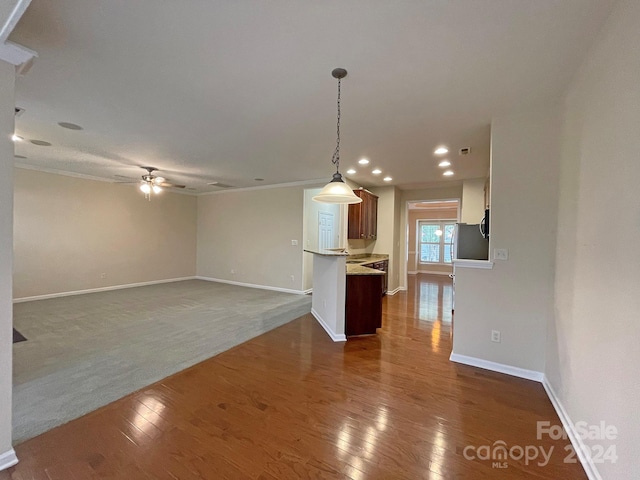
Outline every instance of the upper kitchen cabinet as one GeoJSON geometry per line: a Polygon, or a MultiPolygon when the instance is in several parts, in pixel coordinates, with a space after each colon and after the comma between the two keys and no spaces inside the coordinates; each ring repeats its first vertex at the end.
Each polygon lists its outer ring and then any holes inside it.
{"type": "Polygon", "coordinates": [[[361,188],[354,190],[355,194],[362,199],[361,203],[349,205],[348,218],[348,239],[376,239],[377,235],[377,215],[378,197],[374,195],[370,192],[361,188]]]}

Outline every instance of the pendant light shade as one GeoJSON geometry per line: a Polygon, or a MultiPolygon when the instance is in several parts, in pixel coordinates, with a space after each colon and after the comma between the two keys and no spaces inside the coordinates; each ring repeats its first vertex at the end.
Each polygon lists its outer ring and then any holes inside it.
{"type": "Polygon", "coordinates": [[[362,202],[362,199],[355,195],[353,191],[344,181],[341,174],[339,172],[340,144],[341,92],[341,79],[347,76],[347,71],[341,68],[337,68],[332,71],[332,76],[338,80],[337,115],[337,139],[336,148],[331,162],[336,166],[336,171],[333,175],[331,182],[324,187],[319,194],[313,197],[314,201],[323,203],[340,204],[354,204],[362,202]]]}
{"type": "Polygon", "coordinates": [[[335,173],[333,176],[333,180],[324,187],[319,194],[313,197],[313,200],[321,203],[344,204],[354,204],[362,202],[362,199],[354,194],[353,190],[344,182],[340,173],[335,173]]]}

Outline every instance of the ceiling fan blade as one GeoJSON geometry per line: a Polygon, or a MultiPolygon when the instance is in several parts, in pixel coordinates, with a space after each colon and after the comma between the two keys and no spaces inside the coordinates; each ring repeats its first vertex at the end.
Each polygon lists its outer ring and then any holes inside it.
{"type": "Polygon", "coordinates": [[[165,178],[160,176],[157,176],[152,179],[152,182],[157,185],[161,185],[161,184],[166,182],[166,180],[165,178]]]}
{"type": "Polygon", "coordinates": [[[159,186],[169,188],[178,188],[182,189],[185,188],[185,185],[178,185],[166,182],[162,182],[164,183],[160,183],[159,186]]]}

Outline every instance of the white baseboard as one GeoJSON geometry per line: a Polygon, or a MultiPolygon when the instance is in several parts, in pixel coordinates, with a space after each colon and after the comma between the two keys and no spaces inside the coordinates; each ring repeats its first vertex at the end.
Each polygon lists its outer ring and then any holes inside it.
{"type": "Polygon", "coordinates": [[[222,283],[251,288],[263,289],[268,290],[302,295],[306,294],[306,291],[300,290],[289,289],[278,287],[263,285],[240,282],[223,279],[208,277],[200,276],[196,276],[195,279],[214,282],[222,283]]]}
{"type": "Polygon", "coordinates": [[[318,322],[324,329],[326,332],[334,342],[341,342],[347,340],[345,334],[338,334],[334,332],[330,329],[328,325],[317,312],[312,307],[311,313],[318,322]]]}
{"type": "Polygon", "coordinates": [[[313,290],[313,288],[309,288],[311,289],[307,289],[302,292],[306,295],[311,294],[312,294],[313,290]]]}
{"type": "Polygon", "coordinates": [[[394,295],[400,291],[406,290],[406,289],[402,287],[398,287],[392,290],[386,292],[388,293],[385,294],[393,296],[394,295]]]}
{"type": "Polygon", "coordinates": [[[421,271],[408,271],[407,274],[408,275],[426,274],[433,275],[444,275],[448,276],[452,274],[453,272],[430,271],[419,270],[421,271]]]}
{"type": "Polygon", "coordinates": [[[189,277],[184,277],[158,280],[128,284],[118,285],[89,289],[56,293],[26,297],[17,298],[13,300],[13,303],[19,303],[31,301],[48,299],[62,297],[78,295],[108,291],[131,288],[166,283],[170,283],[180,281],[197,279],[194,275],[189,277]]]}
{"type": "Polygon", "coordinates": [[[18,463],[18,459],[13,448],[8,451],[0,454],[0,471],[4,470],[18,463]]]}
{"type": "Polygon", "coordinates": [[[544,375],[542,372],[535,371],[489,361],[473,357],[452,353],[450,356],[450,360],[454,362],[472,366],[492,371],[535,381],[542,382],[544,375]]]}
{"type": "Polygon", "coordinates": [[[431,271],[424,271],[422,270],[415,273],[420,274],[439,275],[443,275],[448,276],[452,274],[454,272],[431,271]]]}
{"type": "Polygon", "coordinates": [[[583,452],[590,451],[585,445],[580,435],[576,432],[574,424],[560,401],[556,393],[544,374],[542,384],[561,422],[564,429],[568,436],[589,479],[590,480],[602,480],[602,477],[592,459],[585,456],[583,452]]]}

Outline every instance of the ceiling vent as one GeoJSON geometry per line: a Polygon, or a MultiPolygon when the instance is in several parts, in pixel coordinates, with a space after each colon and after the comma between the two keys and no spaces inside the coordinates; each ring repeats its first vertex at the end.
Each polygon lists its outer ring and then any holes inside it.
{"type": "Polygon", "coordinates": [[[25,110],[23,108],[19,107],[15,107],[15,117],[18,117],[23,114],[25,110]]]}
{"type": "Polygon", "coordinates": [[[470,154],[471,152],[471,148],[469,147],[464,147],[459,149],[459,154],[460,156],[464,156],[470,154]]]}
{"type": "Polygon", "coordinates": [[[235,187],[231,185],[218,182],[212,182],[207,184],[210,186],[222,188],[235,188],[235,187]]]}

